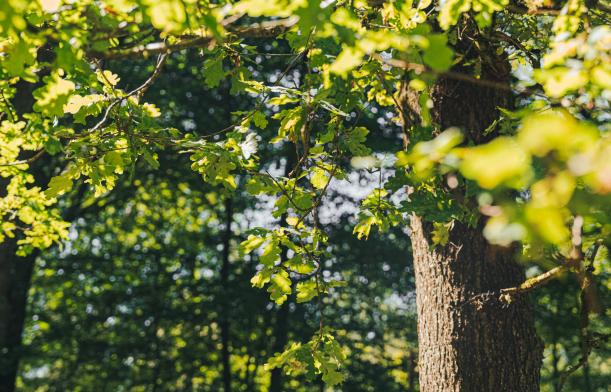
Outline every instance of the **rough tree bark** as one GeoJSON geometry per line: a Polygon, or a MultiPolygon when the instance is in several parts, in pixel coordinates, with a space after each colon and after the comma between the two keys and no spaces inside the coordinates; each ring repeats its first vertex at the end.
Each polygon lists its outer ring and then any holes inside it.
{"type": "MultiPolygon", "coordinates": [[[[422,217],[413,214],[410,218],[410,236],[412,244],[417,296],[420,391],[425,392],[533,392],[539,390],[539,377],[542,354],[542,346],[536,334],[530,305],[525,297],[518,298],[512,303],[506,306],[494,301],[475,304],[470,300],[476,295],[518,285],[524,280],[523,270],[515,261],[514,249],[502,248],[488,244],[482,234],[482,225],[473,228],[456,221],[451,231],[448,245],[432,248],[431,233],[432,226],[422,217]]],[[[484,143],[490,136],[483,133],[498,115],[497,107],[510,107],[511,95],[506,91],[481,86],[440,76],[431,93],[433,104],[431,114],[438,131],[454,125],[462,128],[470,142],[484,143]]],[[[401,93],[402,112],[406,134],[405,143],[409,142],[408,128],[420,115],[414,94],[406,86],[401,93]]],[[[507,80],[509,69],[505,59],[493,57],[493,61],[483,58],[482,77],[502,82],[507,80]]],[[[469,69],[458,66],[453,71],[468,73],[469,69]]],[[[448,197],[452,197],[450,190],[445,190],[448,197]]]]}
{"type": "Polygon", "coordinates": [[[519,298],[508,306],[492,301],[478,306],[467,301],[475,295],[517,285],[523,281],[524,275],[520,266],[514,261],[513,252],[488,244],[481,234],[481,228],[471,229],[457,222],[450,235],[450,241],[447,246],[431,251],[429,238],[430,228],[420,217],[412,215],[410,224],[416,279],[418,320],[419,368],[421,391],[483,392],[488,391],[526,392],[539,390],[539,374],[541,363],[541,346],[535,332],[531,310],[526,298],[519,298]]]}

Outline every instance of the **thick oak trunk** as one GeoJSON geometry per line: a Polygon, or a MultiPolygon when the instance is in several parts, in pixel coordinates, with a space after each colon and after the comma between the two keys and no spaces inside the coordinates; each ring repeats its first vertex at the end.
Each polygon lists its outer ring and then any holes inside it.
{"type": "MultiPolygon", "coordinates": [[[[539,391],[539,377],[542,355],[542,346],[536,334],[531,308],[526,297],[522,297],[507,305],[494,301],[471,301],[475,296],[520,284],[524,279],[523,269],[515,260],[514,250],[490,245],[482,235],[482,226],[472,228],[455,221],[447,246],[432,247],[431,235],[432,225],[426,222],[426,218],[412,215],[410,219],[410,235],[412,244],[417,296],[420,391],[425,392],[530,392],[539,391]]],[[[511,96],[507,89],[494,89],[477,84],[440,77],[430,94],[433,104],[431,115],[438,131],[454,126],[461,127],[469,141],[476,144],[484,142],[493,136],[484,132],[498,115],[497,107],[511,107],[511,96]]],[[[405,142],[409,144],[409,128],[420,116],[417,96],[406,87],[401,94],[405,135],[405,142]]],[[[502,82],[507,79],[509,67],[505,59],[493,57],[492,63],[483,61],[482,78],[502,82]]],[[[454,196],[449,190],[439,189],[450,199],[454,196]]],[[[455,68],[455,72],[470,73],[469,69],[455,68]]],[[[464,191],[459,188],[452,191],[459,193],[464,197],[464,191]]],[[[474,53],[465,53],[471,58],[474,53]]]]}
{"type": "Polygon", "coordinates": [[[427,225],[417,216],[412,216],[410,224],[417,294],[420,387],[422,392],[527,392],[539,390],[539,372],[541,364],[541,345],[536,335],[530,307],[526,298],[521,298],[507,306],[495,300],[479,302],[470,301],[475,295],[516,285],[523,281],[524,275],[519,265],[515,263],[512,251],[488,244],[478,228],[472,229],[459,224],[453,228],[448,246],[431,250],[427,225]]]}

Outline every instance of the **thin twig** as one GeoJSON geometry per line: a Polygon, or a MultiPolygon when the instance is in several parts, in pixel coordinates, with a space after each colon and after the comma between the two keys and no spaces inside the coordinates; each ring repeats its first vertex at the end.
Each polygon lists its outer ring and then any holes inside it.
{"type": "Polygon", "coordinates": [[[89,135],[99,130],[107,121],[109,117],[111,110],[117,105],[132,96],[136,95],[139,99],[144,93],[152,84],[159,75],[161,71],[161,69],[167,58],[168,52],[163,54],[159,55],[153,72],[149,78],[141,85],[124,96],[119,97],[113,100],[106,109],[104,114],[102,118],[96,125],[84,134],[79,135],[78,138],[89,135]]]}
{"type": "Polygon", "coordinates": [[[36,152],[33,156],[27,159],[22,160],[3,164],[0,164],[0,167],[15,166],[16,166],[24,164],[29,164],[35,161],[41,157],[44,153],[45,151],[46,150],[42,149],[36,152]]]}

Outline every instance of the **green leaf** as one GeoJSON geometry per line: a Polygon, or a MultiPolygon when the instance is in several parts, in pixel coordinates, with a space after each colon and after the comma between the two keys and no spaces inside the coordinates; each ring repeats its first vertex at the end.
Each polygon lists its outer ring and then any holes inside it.
{"type": "Polygon", "coordinates": [[[64,106],[67,102],[71,94],[75,89],[75,85],[72,81],[66,80],[61,78],[57,72],[44,78],[46,84],[33,92],[33,95],[36,101],[33,107],[35,111],[40,112],[44,117],[62,116],[64,113],[64,106]]]}
{"type": "Polygon", "coordinates": [[[253,121],[255,125],[256,126],[261,129],[265,129],[268,125],[268,121],[266,117],[263,113],[259,111],[255,111],[253,115],[253,121]]]}
{"type": "Polygon", "coordinates": [[[160,30],[167,32],[176,32],[181,31],[186,20],[186,15],[183,2],[170,0],[144,0],[143,2],[146,7],[146,12],[150,18],[153,26],[160,30]]]}
{"type": "Polygon", "coordinates": [[[123,159],[123,154],[117,151],[108,151],[104,156],[104,160],[105,162],[112,172],[119,174],[123,173],[124,162],[123,159]]]}
{"type": "Polygon", "coordinates": [[[72,188],[73,184],[72,180],[69,176],[65,175],[60,175],[52,177],[48,185],[48,189],[45,191],[45,195],[50,198],[52,198],[64,193],[72,188]]]}
{"type": "Polygon", "coordinates": [[[361,64],[365,53],[361,50],[354,47],[344,45],[343,49],[336,59],[331,65],[329,69],[331,73],[337,74],[343,77],[347,75],[349,71],[355,68],[361,64]]]}
{"type": "Polygon", "coordinates": [[[296,196],[293,199],[294,202],[296,207],[301,210],[307,210],[312,207],[313,202],[313,198],[311,194],[307,193],[301,193],[296,196]]]}
{"type": "Polygon", "coordinates": [[[271,105],[282,106],[291,103],[299,102],[299,98],[290,97],[285,94],[283,94],[272,98],[267,102],[271,105]]]}
{"type": "Polygon", "coordinates": [[[316,166],[313,170],[313,175],[311,176],[310,181],[313,187],[317,189],[322,189],[326,187],[330,179],[329,178],[328,173],[324,170],[316,166]]]}
{"type": "Polygon", "coordinates": [[[316,282],[313,280],[303,282],[299,282],[296,287],[297,295],[296,301],[299,303],[308,302],[319,294],[318,293],[316,282]]]}
{"type": "Polygon", "coordinates": [[[505,137],[500,137],[487,144],[475,147],[460,150],[459,155],[463,158],[459,167],[461,172],[465,177],[475,180],[482,188],[491,189],[503,184],[511,187],[518,188],[522,187],[530,177],[531,173],[531,157],[513,138],[505,137]]]}
{"type": "Polygon", "coordinates": [[[289,17],[299,6],[303,4],[303,1],[287,0],[242,0],[233,7],[236,14],[244,13],[253,17],[266,16],[289,17]]]}
{"type": "Polygon", "coordinates": [[[432,34],[427,37],[429,44],[423,55],[423,61],[431,68],[436,71],[445,71],[451,67],[453,59],[453,52],[447,45],[447,36],[440,34],[432,34]]]}
{"type": "Polygon", "coordinates": [[[33,53],[34,48],[29,45],[25,39],[20,39],[11,49],[9,53],[8,60],[6,63],[6,69],[11,76],[21,76],[24,71],[26,66],[33,64],[35,59],[35,55],[33,53]]]}
{"type": "Polygon", "coordinates": [[[270,281],[273,271],[273,269],[265,267],[254,275],[251,279],[251,284],[254,286],[252,287],[261,288],[270,281]]]}
{"type": "Polygon", "coordinates": [[[327,385],[332,386],[342,383],[345,379],[345,374],[341,372],[338,371],[332,367],[325,367],[322,378],[323,380],[327,385]]]}
{"type": "Polygon", "coordinates": [[[356,234],[359,240],[364,238],[367,239],[370,233],[371,228],[377,221],[375,217],[369,216],[359,221],[355,226],[353,230],[353,234],[356,234]]]}
{"type": "Polygon", "coordinates": [[[565,209],[552,207],[537,207],[530,205],[527,205],[525,210],[527,219],[534,228],[537,234],[543,238],[546,241],[553,244],[560,245],[567,242],[570,237],[570,232],[565,222],[568,217],[565,209]]]}
{"type": "Polygon", "coordinates": [[[438,222],[434,222],[433,225],[432,238],[431,238],[434,245],[444,246],[448,243],[450,231],[453,225],[453,222],[443,223],[438,222]]]}
{"type": "Polygon", "coordinates": [[[362,127],[356,127],[346,132],[346,136],[343,140],[343,142],[346,146],[352,155],[357,156],[365,156],[370,154],[371,150],[365,146],[366,139],[369,132],[368,128],[362,127]]]}
{"type": "Polygon", "coordinates": [[[224,78],[225,74],[223,70],[223,57],[218,55],[213,58],[204,61],[204,76],[205,82],[208,87],[213,88],[217,87],[224,78]]]}
{"type": "Polygon", "coordinates": [[[271,279],[270,286],[268,287],[268,291],[270,294],[270,298],[274,301],[279,305],[283,304],[291,293],[292,292],[291,285],[291,281],[287,272],[283,270],[281,270],[273,275],[271,279]]]}
{"type": "Polygon", "coordinates": [[[241,242],[240,247],[243,253],[244,254],[248,254],[252,252],[253,250],[257,249],[265,242],[266,238],[257,236],[251,234],[247,238],[247,239],[241,242]]]}
{"type": "Polygon", "coordinates": [[[440,26],[445,30],[456,24],[459,18],[462,14],[472,10],[475,12],[476,20],[479,26],[482,27],[489,25],[492,19],[492,13],[500,11],[509,3],[509,0],[445,0],[441,2],[441,9],[438,16],[440,26]]]}
{"type": "Polygon", "coordinates": [[[457,22],[461,14],[468,11],[471,7],[471,0],[444,0],[441,5],[441,9],[438,17],[440,26],[445,30],[446,30],[457,22]]]}
{"type": "Polygon", "coordinates": [[[108,70],[103,70],[105,71],[98,70],[97,73],[97,79],[102,83],[107,86],[112,87],[116,86],[120,79],[117,75],[108,70]]]}
{"type": "Polygon", "coordinates": [[[267,266],[273,266],[280,258],[281,249],[279,246],[277,241],[270,240],[264,248],[263,252],[259,259],[261,263],[267,266]]]}

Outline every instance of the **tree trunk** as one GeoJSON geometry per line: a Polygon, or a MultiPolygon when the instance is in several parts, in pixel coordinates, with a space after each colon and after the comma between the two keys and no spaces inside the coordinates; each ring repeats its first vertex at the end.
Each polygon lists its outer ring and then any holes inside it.
{"type": "Polygon", "coordinates": [[[428,230],[419,217],[412,215],[410,224],[417,294],[420,387],[423,392],[443,391],[468,392],[526,392],[539,390],[539,373],[541,362],[541,346],[536,334],[529,304],[525,298],[520,298],[506,307],[494,300],[477,306],[468,302],[474,295],[517,285],[523,281],[524,275],[519,265],[514,263],[512,251],[488,244],[481,234],[481,228],[471,229],[457,223],[450,234],[450,242],[447,246],[431,251],[428,230]]]}
{"type": "MultiPolygon", "coordinates": [[[[274,337],[272,353],[278,353],[283,351],[288,341],[288,326],[287,328],[289,313],[289,301],[278,308],[276,312],[276,317],[274,329],[274,337]]],[[[283,387],[283,376],[281,368],[274,368],[271,372],[271,379],[269,392],[281,392],[285,390],[283,387]]],[[[283,257],[286,253],[286,250],[283,251],[283,257]]]]}
{"type": "MultiPolygon", "coordinates": [[[[282,353],[288,341],[288,324],[290,315],[289,306],[292,297],[289,296],[286,302],[278,307],[275,313],[274,338],[272,348],[272,353],[282,353]]],[[[284,391],[283,368],[274,368],[271,372],[271,376],[269,392],[280,392],[284,391]]],[[[286,161],[284,171],[284,176],[289,176],[296,162],[296,153],[289,147],[286,157],[286,161]]],[[[283,246],[281,253],[281,263],[284,263],[288,258],[288,249],[283,246]]],[[[287,227],[287,220],[288,214],[284,213],[281,217],[280,222],[280,227],[287,227]]]]}
{"type": "MultiPolygon", "coordinates": [[[[495,301],[485,301],[475,305],[470,300],[476,295],[518,285],[524,280],[523,269],[515,262],[514,249],[502,248],[488,244],[482,233],[482,224],[474,228],[455,221],[447,245],[433,248],[431,238],[432,225],[423,217],[412,214],[410,218],[410,233],[416,282],[419,355],[419,383],[421,392],[523,392],[538,391],[542,353],[542,346],[536,334],[531,308],[526,297],[522,297],[507,306],[495,301]]],[[[433,104],[431,116],[438,131],[454,126],[462,128],[471,143],[483,143],[491,137],[484,132],[498,115],[497,107],[511,107],[511,95],[507,90],[487,88],[477,84],[440,77],[430,93],[433,104]]],[[[404,142],[409,144],[409,129],[421,115],[416,94],[405,86],[401,95],[405,137],[404,142]]],[[[493,56],[493,64],[482,61],[482,78],[502,82],[507,80],[509,67],[505,59],[493,56]]],[[[451,190],[438,189],[449,198],[453,197],[451,190]]],[[[455,69],[455,72],[469,73],[469,68],[455,69]]],[[[473,53],[466,53],[465,57],[474,57],[473,53]]]]}
{"type": "MultiPolygon", "coordinates": [[[[230,342],[230,328],[229,317],[231,296],[227,292],[222,300],[223,306],[220,320],[221,338],[222,381],[225,392],[231,392],[231,379],[230,356],[229,348],[230,342]]],[[[232,199],[226,196],[225,203],[225,230],[223,238],[223,248],[221,272],[221,284],[223,290],[227,290],[229,286],[230,254],[230,243],[232,235],[231,226],[233,218],[233,210],[232,199]]]]}
{"type": "MultiPolygon", "coordinates": [[[[14,392],[19,364],[22,353],[22,333],[26,314],[27,298],[34,266],[39,250],[35,249],[28,255],[24,257],[16,256],[17,244],[20,235],[16,234],[15,238],[5,238],[0,245],[0,392],[14,392]]],[[[24,113],[31,112],[34,101],[33,92],[41,83],[30,83],[22,80],[16,84],[16,93],[12,100],[13,107],[21,120],[24,113]]],[[[0,198],[5,197],[10,178],[0,178],[0,198]]],[[[40,61],[50,61],[53,51],[47,50],[40,50],[38,56],[40,61]]],[[[38,184],[49,179],[34,167],[32,171],[38,184]]],[[[40,73],[41,78],[47,75],[48,71],[43,69],[40,73]]]]}
{"type": "Polygon", "coordinates": [[[19,257],[15,255],[16,245],[16,238],[7,238],[0,246],[0,392],[13,392],[15,388],[15,382],[22,352],[21,338],[26,312],[26,300],[35,259],[38,252],[34,252],[26,257],[19,257]]]}

